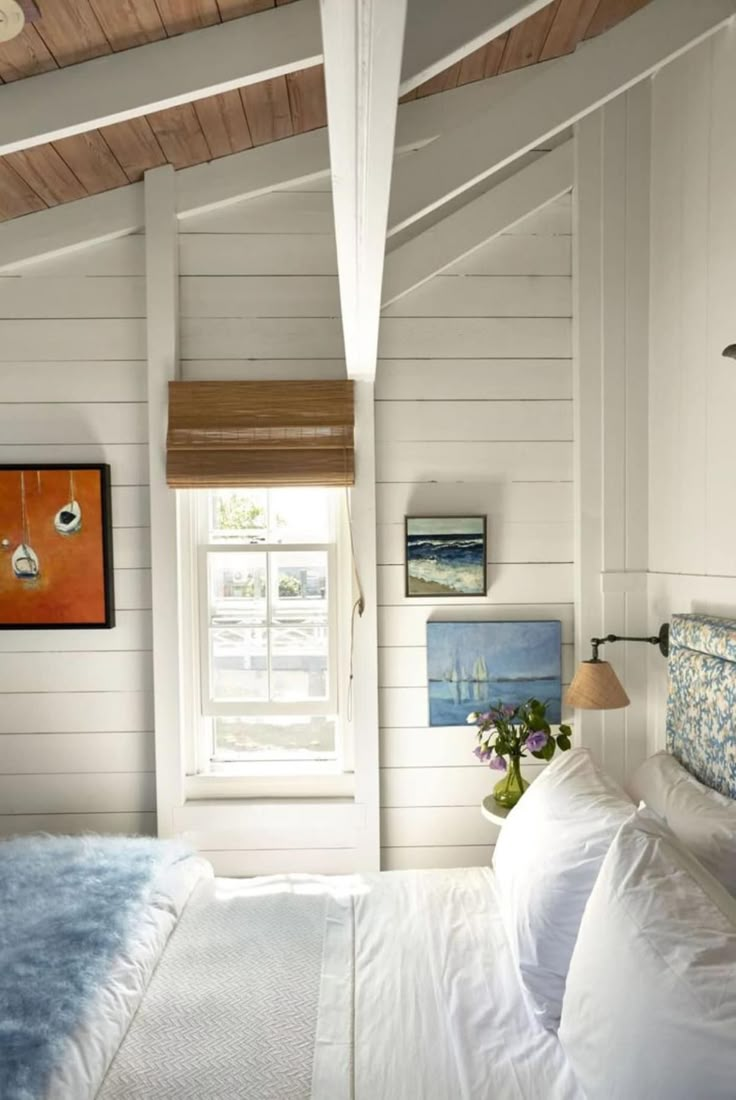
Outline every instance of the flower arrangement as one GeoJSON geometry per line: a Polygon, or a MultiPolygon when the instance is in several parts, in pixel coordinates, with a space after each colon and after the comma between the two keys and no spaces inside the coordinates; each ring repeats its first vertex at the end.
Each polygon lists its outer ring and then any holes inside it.
{"type": "Polygon", "coordinates": [[[491,769],[508,774],[494,788],[494,797],[499,804],[510,807],[518,801],[529,784],[521,777],[520,761],[528,753],[539,759],[550,760],[558,748],[562,751],[570,750],[572,730],[569,725],[561,724],[557,735],[553,735],[547,716],[547,705],[537,699],[531,698],[515,706],[500,703],[484,712],[471,712],[465,721],[477,727],[478,744],[473,753],[481,763],[487,763],[491,769]]]}

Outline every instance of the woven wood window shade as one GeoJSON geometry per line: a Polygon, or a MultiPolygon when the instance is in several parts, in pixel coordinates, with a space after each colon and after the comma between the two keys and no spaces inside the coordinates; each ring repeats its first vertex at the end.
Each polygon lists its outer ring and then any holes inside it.
{"type": "Polygon", "coordinates": [[[266,382],[250,381],[222,382],[218,381],[188,382],[169,382],[169,417],[167,441],[167,484],[173,488],[313,486],[341,486],[354,484],[354,426],[353,385],[352,381],[266,382]]]}

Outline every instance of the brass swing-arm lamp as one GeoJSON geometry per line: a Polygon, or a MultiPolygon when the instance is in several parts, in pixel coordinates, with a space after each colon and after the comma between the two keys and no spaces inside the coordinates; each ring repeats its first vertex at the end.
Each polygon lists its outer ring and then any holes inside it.
{"type": "Polygon", "coordinates": [[[667,657],[669,653],[669,624],[665,623],[660,628],[658,635],[642,637],[622,636],[611,634],[598,638],[591,638],[592,658],[581,663],[565,696],[565,703],[571,706],[584,709],[614,709],[629,706],[630,700],[610,663],[600,660],[598,653],[600,646],[618,641],[643,642],[658,646],[663,656],[667,657]]]}

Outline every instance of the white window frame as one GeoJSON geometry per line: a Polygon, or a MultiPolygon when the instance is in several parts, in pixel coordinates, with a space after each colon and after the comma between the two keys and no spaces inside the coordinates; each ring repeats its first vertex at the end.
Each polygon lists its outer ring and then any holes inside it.
{"type": "MultiPolygon", "coordinates": [[[[200,608],[200,639],[207,639],[210,632],[208,558],[210,553],[265,554],[267,563],[266,587],[268,608],[271,602],[271,578],[269,553],[312,552],[327,553],[328,606],[327,624],[328,636],[328,654],[327,669],[329,693],[326,699],[285,702],[215,701],[211,685],[211,660],[208,646],[200,662],[202,712],[205,717],[249,716],[270,715],[282,716],[295,715],[310,716],[337,713],[338,705],[337,682],[337,570],[336,545],[331,531],[331,541],[316,543],[210,543],[199,546],[199,565],[198,592],[200,608]]],[[[269,633],[274,625],[268,615],[264,627],[269,633]]],[[[269,676],[270,672],[270,651],[269,647],[269,676]]]]}
{"type": "MultiPolygon", "coordinates": [[[[350,797],[354,792],[354,750],[353,721],[349,720],[346,707],[350,664],[350,617],[353,600],[353,582],[346,508],[335,499],[331,511],[329,543],[300,543],[211,543],[209,534],[208,491],[178,491],[178,539],[181,667],[183,671],[181,697],[183,753],[185,793],[188,799],[251,797],[350,797]],[[207,605],[206,552],[213,550],[217,552],[269,551],[288,552],[301,549],[328,550],[328,574],[334,578],[328,609],[331,659],[329,666],[331,700],[307,704],[266,704],[261,714],[325,714],[332,706],[337,719],[336,752],[323,758],[218,762],[213,759],[210,722],[205,714],[203,686],[204,662],[209,659],[206,632],[209,628],[207,605]]],[[[236,713],[258,714],[250,705],[238,703],[236,713]]]]}

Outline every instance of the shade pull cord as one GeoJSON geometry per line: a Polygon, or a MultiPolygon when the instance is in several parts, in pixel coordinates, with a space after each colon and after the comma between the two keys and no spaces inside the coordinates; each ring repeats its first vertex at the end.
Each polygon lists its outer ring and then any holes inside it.
{"type": "Polygon", "coordinates": [[[354,585],[357,590],[357,597],[352,606],[351,615],[349,669],[347,700],[347,720],[352,723],[353,712],[354,658],[356,616],[361,618],[365,611],[365,598],[356,558],[349,489],[345,486],[345,500],[350,542],[352,569],[354,585]]]}

